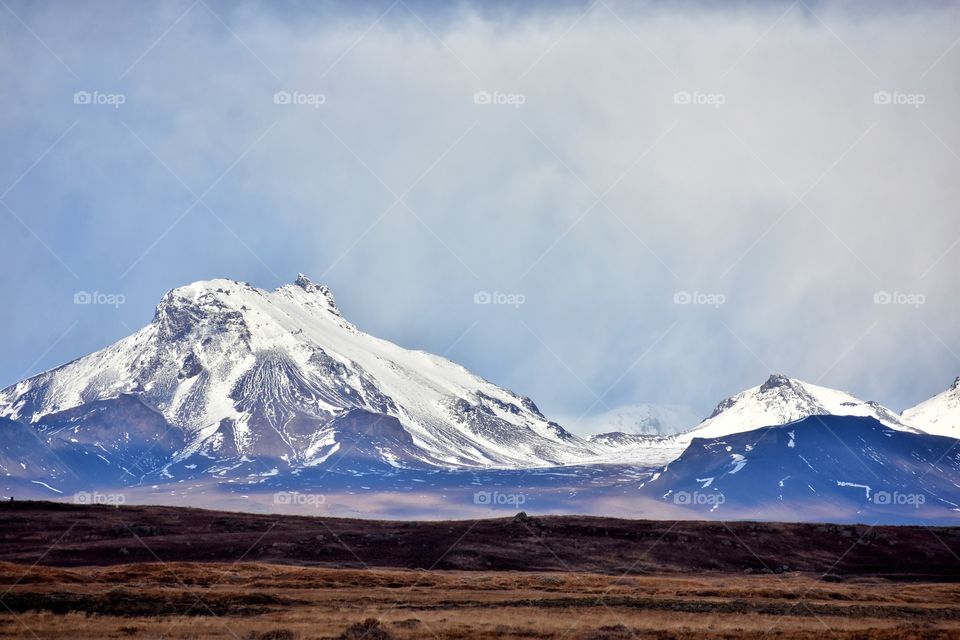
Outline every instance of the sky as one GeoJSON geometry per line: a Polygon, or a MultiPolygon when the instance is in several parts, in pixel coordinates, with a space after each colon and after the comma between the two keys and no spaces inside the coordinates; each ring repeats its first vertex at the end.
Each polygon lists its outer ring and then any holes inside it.
{"type": "Polygon", "coordinates": [[[622,3],[610,0],[556,3],[308,2],[34,2],[3,0],[0,4],[0,257],[0,387],[104,347],[148,323],[164,291],[197,280],[225,277],[272,289],[303,273],[330,286],[345,316],[365,331],[402,345],[445,355],[491,381],[532,397],[546,414],[576,431],[580,419],[639,403],[683,409],[705,417],[721,399],[779,373],[842,389],[900,411],[946,388],[960,372],[960,214],[960,7],[947,2],[903,5],[869,2],[622,3]]]}

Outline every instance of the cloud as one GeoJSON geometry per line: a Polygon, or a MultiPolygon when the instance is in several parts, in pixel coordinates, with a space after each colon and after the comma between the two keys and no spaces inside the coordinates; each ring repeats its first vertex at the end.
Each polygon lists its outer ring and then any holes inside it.
{"type": "Polygon", "coordinates": [[[837,387],[901,408],[943,389],[957,371],[958,170],[957,89],[956,7],[934,6],[908,14],[889,7],[869,16],[861,4],[745,3],[729,9],[600,3],[525,10],[397,4],[323,10],[181,3],[149,8],[124,3],[99,13],[71,3],[10,5],[37,38],[9,13],[0,21],[5,111],[0,131],[6,149],[0,172],[7,183],[30,170],[3,199],[14,213],[0,209],[0,248],[9,265],[0,280],[6,298],[1,385],[107,344],[146,322],[163,291],[188,281],[223,276],[275,287],[301,271],[330,283],[345,314],[366,330],[408,346],[445,354],[492,380],[533,397],[548,414],[573,415],[641,402],[686,405],[705,415],[722,397],[762,381],[772,370],[837,387]],[[127,301],[120,310],[72,305],[76,290],[123,293],[127,301]],[[523,295],[523,305],[474,305],[477,291],[523,295]],[[923,305],[874,304],[875,293],[922,293],[923,305]],[[124,96],[123,105],[73,103],[77,91],[124,96]],[[674,304],[677,293],[689,293],[692,304],[674,304]]]}

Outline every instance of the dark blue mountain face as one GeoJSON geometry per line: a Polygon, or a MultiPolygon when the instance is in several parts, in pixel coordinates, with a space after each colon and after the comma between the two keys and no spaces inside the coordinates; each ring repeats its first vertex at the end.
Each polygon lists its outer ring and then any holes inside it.
{"type": "Polygon", "coordinates": [[[49,447],[38,433],[23,423],[6,418],[0,417],[0,474],[6,477],[17,477],[27,482],[40,481],[58,485],[64,481],[73,479],[71,473],[67,467],[49,447]]]}
{"type": "Polygon", "coordinates": [[[707,517],[717,519],[750,518],[769,520],[844,521],[898,523],[960,520],[960,441],[950,438],[892,430],[871,417],[813,416],[787,425],[764,428],[713,439],[695,439],[684,453],[643,486],[639,493],[677,507],[688,517],[707,517]]]}
{"type": "Polygon", "coordinates": [[[185,445],[182,431],[167,422],[161,414],[134,395],[121,394],[116,398],[91,402],[78,407],[42,417],[34,426],[49,447],[88,486],[112,486],[135,484],[168,461],[173,453],[185,445]]]}
{"type": "Polygon", "coordinates": [[[182,432],[168,423],[157,411],[147,406],[136,396],[122,394],[113,399],[91,402],[75,408],[47,415],[31,425],[0,417],[0,469],[11,487],[21,487],[17,493],[31,495],[30,484],[42,486],[41,495],[63,494],[103,487],[117,487],[137,484],[167,461],[172,453],[183,446],[182,432]]]}

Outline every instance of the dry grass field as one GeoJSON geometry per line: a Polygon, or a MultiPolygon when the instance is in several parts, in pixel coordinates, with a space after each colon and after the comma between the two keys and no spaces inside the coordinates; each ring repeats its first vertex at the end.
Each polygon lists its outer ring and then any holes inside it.
{"type": "Polygon", "coordinates": [[[336,569],[257,564],[156,563],[95,568],[63,569],[0,564],[6,610],[0,617],[0,638],[138,638],[271,640],[337,638],[353,640],[488,638],[588,639],[669,638],[960,638],[960,585],[943,583],[895,583],[874,578],[825,583],[805,574],[612,577],[587,573],[543,573],[336,569]]]}

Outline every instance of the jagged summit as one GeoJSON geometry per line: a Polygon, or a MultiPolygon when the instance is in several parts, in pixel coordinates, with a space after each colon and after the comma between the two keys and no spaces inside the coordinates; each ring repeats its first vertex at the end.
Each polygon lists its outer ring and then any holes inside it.
{"type": "Polygon", "coordinates": [[[793,381],[789,378],[781,374],[771,374],[767,380],[760,387],[761,392],[769,391],[770,390],[781,387],[790,387],[793,385],[793,381]]]}
{"type": "Polygon", "coordinates": [[[309,277],[302,273],[299,273],[293,284],[310,294],[314,294],[323,300],[327,309],[336,315],[341,315],[339,308],[337,306],[332,293],[329,287],[325,285],[318,285],[311,281],[309,277]]]}
{"type": "Polygon", "coordinates": [[[294,284],[309,291],[317,287],[310,279],[310,278],[301,272],[297,274],[294,284]]]}

